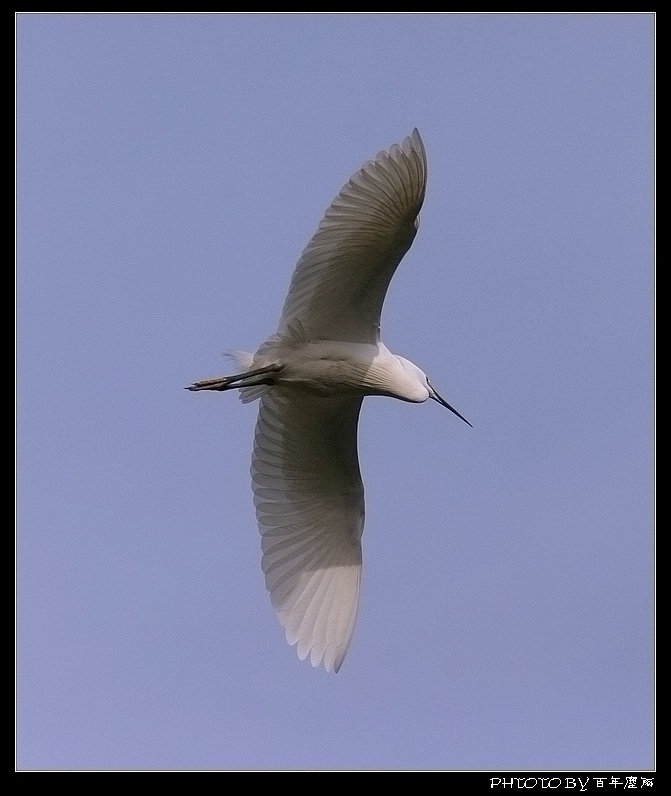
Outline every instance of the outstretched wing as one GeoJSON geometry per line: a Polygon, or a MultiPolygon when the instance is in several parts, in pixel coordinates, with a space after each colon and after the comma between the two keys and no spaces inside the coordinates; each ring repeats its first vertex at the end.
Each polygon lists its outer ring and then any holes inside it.
{"type": "Polygon", "coordinates": [[[394,272],[412,243],[418,229],[418,216],[425,194],[427,169],[425,149],[416,128],[410,137],[364,164],[342,189],[325,214],[316,233],[305,249],[296,266],[282,313],[279,329],[281,333],[294,322],[300,322],[309,340],[323,339],[375,343],[379,340],[380,316],[385,295],[394,272]]]}
{"type": "Polygon", "coordinates": [[[357,452],[357,427],[362,398],[349,396],[322,397],[276,387],[261,398],[255,436],[252,470],[254,497],[262,541],[262,565],[268,590],[289,644],[296,644],[299,658],[309,657],[313,666],[324,665],[327,671],[339,669],[349,646],[356,618],[362,558],[360,541],[364,522],[364,499],[357,452]]]}

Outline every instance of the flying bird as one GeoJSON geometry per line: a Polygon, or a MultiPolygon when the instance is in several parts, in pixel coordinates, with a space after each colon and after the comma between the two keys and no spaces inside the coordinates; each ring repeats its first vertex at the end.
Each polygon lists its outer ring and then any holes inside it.
{"type": "Polygon", "coordinates": [[[190,391],[239,389],[242,402],[260,400],[251,467],[255,507],[262,540],[262,567],[270,597],[290,645],[296,645],[300,660],[309,656],[312,666],[338,672],[348,651],[356,619],[362,566],[361,540],[364,524],[364,492],[357,454],[357,424],[364,396],[383,395],[418,404],[432,398],[471,426],[437,391],[422,370],[410,361],[389,351],[380,338],[381,309],[391,278],[416,235],[426,188],[427,165],[425,148],[416,128],[409,137],[364,164],[349,180],[332,203],[295,267],[277,331],[253,354],[235,352],[240,373],[192,383],[190,391]]]}

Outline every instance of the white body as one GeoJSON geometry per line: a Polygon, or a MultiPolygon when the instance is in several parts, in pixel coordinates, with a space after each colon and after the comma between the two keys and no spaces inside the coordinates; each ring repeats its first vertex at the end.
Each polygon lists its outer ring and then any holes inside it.
{"type": "MultiPolygon", "coordinates": [[[[240,357],[243,362],[251,362],[250,369],[257,369],[276,364],[281,366],[281,370],[274,379],[274,386],[307,391],[326,396],[341,395],[383,395],[417,403],[426,401],[430,396],[428,388],[418,375],[423,373],[409,361],[391,353],[383,343],[359,343],[319,340],[308,342],[295,337],[287,339],[272,339],[263,345],[251,359],[240,357]]],[[[266,393],[270,388],[251,387],[252,399],[266,393]]],[[[242,387],[241,398],[248,401],[248,395],[242,387]]]]}

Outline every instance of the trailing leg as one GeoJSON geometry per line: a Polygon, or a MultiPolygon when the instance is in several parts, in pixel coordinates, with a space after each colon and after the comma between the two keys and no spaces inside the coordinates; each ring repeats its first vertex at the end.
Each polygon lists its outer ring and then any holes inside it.
{"type": "Polygon", "coordinates": [[[216,391],[223,391],[227,390],[262,385],[270,385],[274,383],[274,374],[281,370],[281,365],[270,365],[265,367],[249,371],[238,375],[214,378],[197,382],[185,388],[191,391],[211,390],[216,391]]]}

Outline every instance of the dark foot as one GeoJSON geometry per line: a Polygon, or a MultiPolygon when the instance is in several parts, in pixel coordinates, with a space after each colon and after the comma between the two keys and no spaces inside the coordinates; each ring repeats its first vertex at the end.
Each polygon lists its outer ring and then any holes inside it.
{"type": "Polygon", "coordinates": [[[185,388],[190,391],[210,390],[221,391],[225,390],[233,385],[230,380],[231,377],[220,377],[213,379],[205,380],[197,382],[185,388]]]}

